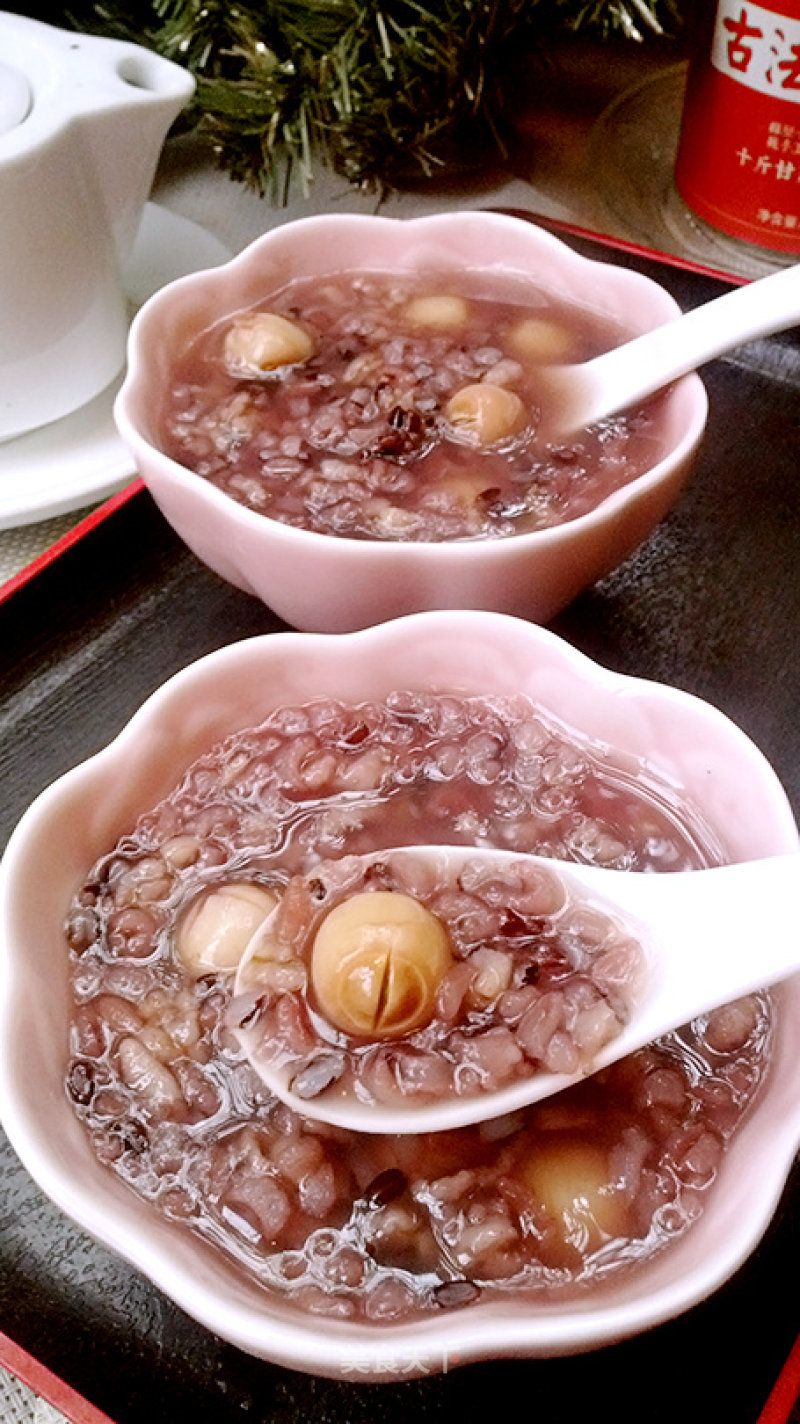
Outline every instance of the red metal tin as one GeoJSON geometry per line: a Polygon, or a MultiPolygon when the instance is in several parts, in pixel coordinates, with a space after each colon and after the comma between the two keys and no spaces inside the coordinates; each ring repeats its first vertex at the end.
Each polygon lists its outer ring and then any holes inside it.
{"type": "Polygon", "coordinates": [[[697,215],[719,231],[764,247],[800,254],[800,0],[769,0],[767,5],[743,0],[719,0],[709,17],[688,76],[675,178],[680,196],[697,215]]]}

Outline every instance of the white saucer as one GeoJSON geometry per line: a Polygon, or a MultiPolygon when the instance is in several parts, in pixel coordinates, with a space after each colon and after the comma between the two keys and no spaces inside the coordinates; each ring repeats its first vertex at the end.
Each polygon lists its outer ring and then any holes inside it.
{"type": "MultiPolygon", "coordinates": [[[[129,482],[135,475],[133,463],[117,434],[112,415],[113,401],[121,382],[121,377],[79,411],[40,429],[0,445],[0,530],[33,523],[96,503],[129,482]]],[[[125,288],[132,310],[139,306],[155,291],[178,276],[220,264],[232,255],[222,242],[198,225],[155,204],[147,203],[132,255],[125,269],[125,288]]]]}

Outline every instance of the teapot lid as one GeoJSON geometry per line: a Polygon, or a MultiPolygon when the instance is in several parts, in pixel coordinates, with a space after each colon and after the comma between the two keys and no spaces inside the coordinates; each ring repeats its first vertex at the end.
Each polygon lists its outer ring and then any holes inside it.
{"type": "Polygon", "coordinates": [[[0,135],[12,130],[24,121],[32,107],[32,92],[26,76],[19,70],[0,61],[0,135]]]}

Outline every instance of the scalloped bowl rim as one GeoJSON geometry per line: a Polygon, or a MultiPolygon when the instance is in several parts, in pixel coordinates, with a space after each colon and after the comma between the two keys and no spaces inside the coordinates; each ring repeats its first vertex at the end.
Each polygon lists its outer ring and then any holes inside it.
{"type": "MultiPolygon", "coordinates": [[[[93,797],[101,788],[108,792],[114,769],[142,739],[161,747],[164,725],[204,689],[219,688],[269,665],[318,663],[333,668],[349,657],[349,666],[374,662],[376,653],[402,649],[410,666],[421,637],[438,638],[446,647],[461,637],[493,659],[499,649],[539,652],[579,684],[592,684],[599,697],[633,712],[662,704],[672,717],[690,717],[735,751],[758,790],[769,820],[767,853],[799,848],[800,838],[790,805],[772,768],[752,741],[715,706],[673,687],[607,669],[545,629],[501,614],[454,611],[417,614],[347,634],[276,633],[245,640],[204,656],[161,684],[107,746],[59,778],[36,799],[13,832],[0,867],[0,922],[6,959],[0,989],[0,1116],[12,1146],[37,1185],[70,1217],[107,1248],[127,1260],[196,1320],[240,1348],[288,1367],[337,1378],[382,1379],[388,1357],[405,1379],[476,1360],[515,1355],[532,1357],[578,1353],[630,1336],[682,1313],[724,1283],[758,1244],[778,1203],[800,1136],[800,1094],[782,1092],[783,1110],[769,1132],[769,1168],[762,1157],[743,1230],[740,1210],[731,1211],[721,1185],[735,1176],[729,1158],[746,1164],[764,1101],[742,1122],[710,1208],[691,1229],[646,1269],[584,1304],[579,1300],[535,1307],[518,1301],[478,1303],[462,1311],[391,1327],[299,1315],[236,1275],[224,1256],[162,1218],[95,1160],[61,1090],[58,1118],[61,1140],[38,1121],[20,1083],[31,1054],[13,1051],[26,1010],[24,990],[32,967],[14,947],[17,920],[27,920],[27,908],[18,904],[37,838],[46,844],[48,825],[83,806],[102,806],[93,797]],[[726,1211],[726,1227],[712,1254],[698,1260],[694,1245],[716,1206],[726,1211]],[[79,1182],[67,1168],[76,1151],[86,1175],[79,1182]],[[663,1263],[691,1257],[691,1270],[677,1272],[663,1263]]],[[[291,695],[266,694],[263,708],[285,704],[291,695]]],[[[787,1073],[788,1051],[779,1055],[781,1078],[787,1073]]],[[[800,1006],[800,975],[790,985],[800,1006]]],[[[196,753],[184,753],[173,778],[196,753]]],[[[343,695],[322,685],[317,695],[343,695]]],[[[428,676],[420,684],[430,689],[436,680],[428,676]]]]}
{"type": "MultiPolygon", "coordinates": [[[[271,534],[309,549],[342,545],[349,559],[366,559],[378,548],[385,559],[404,560],[412,556],[429,561],[446,557],[455,561],[502,561],[511,543],[523,550],[568,542],[582,531],[605,523],[645,490],[658,485],[672,466],[689,457],[701,438],[707,422],[708,398],[703,381],[693,372],[674,384],[692,395],[694,413],[681,437],[654,466],[604,498],[597,506],[564,523],[495,540],[473,539],[422,542],[361,539],[324,533],[284,523],[245,506],[167,454],[143,432],[133,413],[147,361],[147,343],[173,305],[199,288],[222,293],[237,274],[258,263],[259,257],[291,233],[337,231],[370,225],[377,234],[414,231],[434,235],[454,224],[475,223],[500,232],[510,224],[524,232],[533,249],[552,253],[569,268],[594,270],[608,289],[620,285],[663,305],[664,318],[681,315],[674,298],[651,278],[630,269],[583,256],[545,228],[505,214],[477,210],[464,213],[450,212],[409,219],[360,214],[319,214],[297,219],[265,233],[228,261],[213,268],[183,276],[161,288],[138,310],[130,326],[126,375],[114,403],[114,415],[120,434],[136,457],[155,453],[176,485],[203,497],[212,509],[252,529],[270,528],[271,534]]],[[[236,310],[223,302],[217,310],[218,318],[236,310]]]]}

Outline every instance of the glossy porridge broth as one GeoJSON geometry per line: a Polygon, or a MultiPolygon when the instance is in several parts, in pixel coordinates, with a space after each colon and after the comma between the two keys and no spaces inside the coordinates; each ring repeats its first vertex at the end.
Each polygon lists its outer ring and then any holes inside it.
{"type": "Polygon", "coordinates": [[[273,1085],[280,1080],[304,1106],[311,1102],[416,1106],[455,1097],[472,1099],[543,1072],[570,1074],[587,1069],[629,1020],[644,974],[645,953],[632,928],[585,894],[575,894],[555,868],[521,857],[500,866],[469,856],[457,867],[411,851],[390,850],[372,857],[348,856],[315,866],[308,876],[292,876],[277,906],[248,945],[235,979],[231,1020],[252,1064],[273,1085]]]}
{"type": "Polygon", "coordinates": [[[289,524],[332,535],[383,540],[429,541],[494,537],[538,530],[576,518],[656,463],[665,452],[661,396],[622,416],[602,422],[567,442],[550,442],[541,423],[542,369],[549,364],[582,360],[619,343],[624,334],[593,314],[513,281],[452,274],[402,278],[347,273],[325,279],[297,279],[258,308],[233,315],[199,336],[176,365],[160,424],[164,450],[249,508],[289,524]]]}
{"type": "MultiPolygon", "coordinates": [[[[349,706],[326,700],[276,711],[260,727],[238,733],[197,761],[174,789],[94,866],[74,899],[67,922],[74,1004],[66,1090],[100,1160],[175,1223],[223,1249],[233,1265],[306,1311],[392,1322],[516,1291],[532,1301],[596,1288],[620,1271],[641,1269],[701,1212],[725,1151],[766,1070],[772,1022],[771,1000],[758,994],[703,1018],[546,1103],[478,1126],[442,1133],[385,1138],[315,1124],[275,1101],[250,1066],[235,1035],[244,1018],[231,988],[245,945],[292,881],[345,856],[422,842],[495,845],[625,869],[665,872],[720,862],[722,849],[692,807],[678,803],[646,767],[625,764],[550,721],[527,700],[397,694],[383,702],[349,706]]],[[[268,1008],[286,1034],[298,1029],[292,964],[273,994],[246,1007],[253,1023],[268,1008]]],[[[493,945],[537,940],[535,906],[500,907],[493,945]]],[[[448,909],[460,927],[455,956],[486,933],[468,896],[448,909]]],[[[512,1029],[549,988],[532,973],[519,1003],[510,988],[503,1022],[512,1029]]],[[[415,1073],[400,1039],[386,1072],[415,1073]]],[[[560,1026],[542,1015],[542,1054],[560,1026]]]]}

